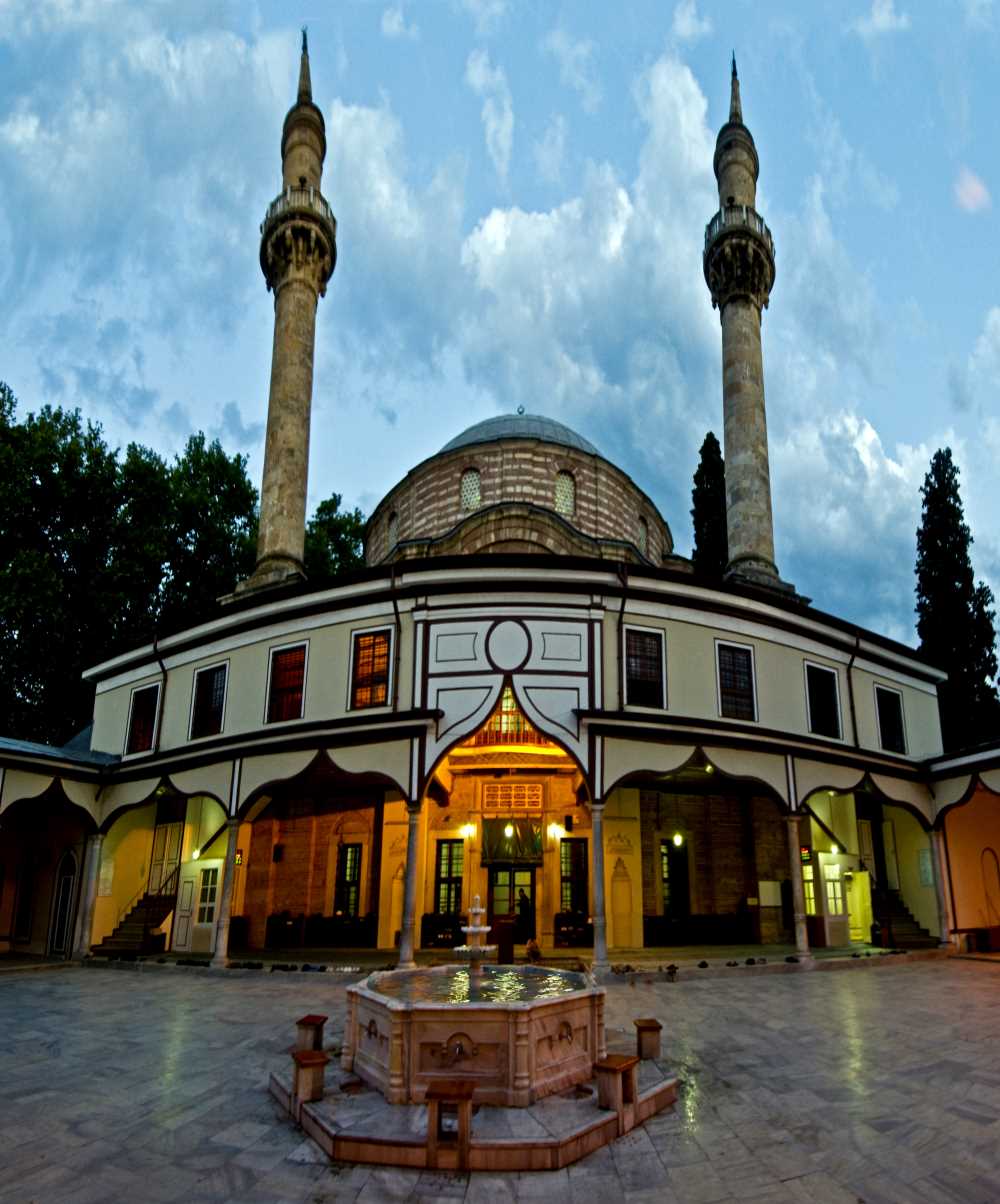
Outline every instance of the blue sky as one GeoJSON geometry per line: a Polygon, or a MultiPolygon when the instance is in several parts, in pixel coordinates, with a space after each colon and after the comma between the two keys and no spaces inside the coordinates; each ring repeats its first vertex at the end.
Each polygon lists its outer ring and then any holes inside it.
{"type": "Polygon", "coordinates": [[[259,482],[272,334],[272,305],[257,264],[258,222],[280,184],[280,123],[294,96],[300,24],[309,24],[314,94],[326,117],[329,147],[323,188],[338,218],[339,266],[319,310],[309,506],[336,490],[366,511],[412,466],[473,421],[520,406],[570,423],[628,471],[662,508],[680,552],[690,551],[690,479],[705,430],[721,431],[720,333],[701,273],[702,230],[717,206],[711,151],[727,112],[730,51],[737,50],[744,110],[761,158],[758,204],[777,241],[777,280],[763,326],[777,559],[781,573],[820,606],[907,641],[912,638],[914,548],[922,479],[934,449],[950,443],[959,466],[977,573],[1000,592],[1000,502],[993,482],[1000,453],[1000,284],[996,204],[1000,5],[988,0],[886,0],[533,4],[522,0],[281,2],[0,0],[0,371],[27,410],[47,402],[80,408],[118,446],[134,439],[172,455],[199,428],[246,454],[259,482]]]}

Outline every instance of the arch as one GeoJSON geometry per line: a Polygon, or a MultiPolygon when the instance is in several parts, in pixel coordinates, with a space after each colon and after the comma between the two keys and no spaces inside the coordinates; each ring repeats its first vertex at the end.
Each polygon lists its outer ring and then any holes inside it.
{"type": "Polygon", "coordinates": [[[48,941],[48,950],[52,955],[68,957],[72,949],[73,928],[78,894],[78,861],[72,849],[67,849],[60,860],[56,872],[48,941]]]}
{"type": "Polygon", "coordinates": [[[987,846],[981,852],[980,863],[987,923],[991,927],[1000,925],[1000,858],[993,847],[987,846]]]}
{"type": "Polygon", "coordinates": [[[113,806],[106,811],[100,825],[100,832],[107,835],[118,820],[128,812],[147,806],[158,798],[167,795],[186,800],[197,798],[208,798],[216,802],[226,814],[227,807],[224,799],[211,790],[199,789],[189,791],[179,788],[170,775],[164,775],[150,787],[147,781],[143,783],[143,796],[113,806]]]}
{"type": "MultiPolygon", "coordinates": [[[[707,774],[720,773],[723,779],[755,786],[770,797],[786,812],[790,811],[789,803],[784,793],[776,788],[772,780],[759,775],[733,772],[727,765],[724,756],[719,756],[720,750],[697,746],[658,744],[652,748],[673,750],[678,754],[670,759],[672,763],[669,768],[643,768],[631,769],[621,774],[604,788],[604,797],[608,796],[616,789],[635,786],[644,780],[669,781],[674,776],[693,769],[707,774]]],[[[648,765],[655,765],[655,761],[651,754],[646,756],[648,765]]],[[[769,754],[750,754],[764,757],[769,754]]]]}
{"type": "Polygon", "coordinates": [[[68,795],[60,778],[53,778],[38,794],[24,795],[11,800],[0,815],[0,832],[5,825],[12,826],[30,815],[31,819],[39,819],[43,817],[29,812],[28,807],[43,805],[52,806],[65,806],[70,812],[85,818],[85,835],[93,834],[99,830],[96,819],[89,809],[68,795]]]}
{"type": "Polygon", "coordinates": [[[978,773],[974,773],[969,778],[963,791],[956,798],[940,808],[936,813],[933,827],[939,831],[944,829],[946,819],[950,813],[971,801],[980,790],[996,797],[1000,797],[1000,789],[993,789],[978,773]]]}
{"type": "Polygon", "coordinates": [[[378,771],[349,772],[338,765],[325,750],[317,750],[302,770],[290,776],[272,778],[255,787],[239,804],[237,815],[242,822],[252,822],[274,801],[306,789],[344,795],[346,791],[373,788],[407,794],[394,779],[378,771]]]}

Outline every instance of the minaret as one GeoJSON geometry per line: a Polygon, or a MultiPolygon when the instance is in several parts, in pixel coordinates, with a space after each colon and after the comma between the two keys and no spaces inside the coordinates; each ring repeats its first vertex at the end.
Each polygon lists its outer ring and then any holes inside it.
{"type": "Polygon", "coordinates": [[[769,229],[754,208],[759,162],[753,138],[743,121],[739,83],[733,55],[729,119],[719,132],[713,165],[718,184],[720,209],[706,227],[703,265],[714,308],[719,307],[722,331],[724,443],[729,561],[727,579],[789,591],[792,587],[780,580],[774,560],[772,518],[761,341],[761,314],[768,303],[775,276],[774,243],[769,229]]]}
{"type": "Polygon", "coordinates": [[[304,580],[303,562],[316,309],[336,263],[336,221],[320,190],[326,146],[324,118],[312,99],[307,37],[303,32],[297,101],[285,118],[281,143],[283,190],[268,208],[261,229],[260,263],[268,287],[274,294],[275,320],[256,568],[250,578],[237,586],[236,594],[304,580]]]}

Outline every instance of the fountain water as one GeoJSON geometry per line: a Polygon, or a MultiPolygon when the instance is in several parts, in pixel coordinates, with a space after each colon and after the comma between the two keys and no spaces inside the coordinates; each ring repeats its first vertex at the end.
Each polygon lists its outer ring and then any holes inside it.
{"type": "Polygon", "coordinates": [[[482,925],[481,920],[486,913],[481,904],[481,898],[478,894],[473,897],[473,903],[469,910],[471,923],[467,926],[462,926],[461,930],[466,937],[466,944],[453,947],[454,952],[460,961],[468,961],[470,972],[470,985],[469,994],[470,1000],[478,997],[479,991],[473,988],[482,985],[482,961],[496,954],[497,946],[484,944],[485,937],[491,930],[490,926],[482,925]]]}

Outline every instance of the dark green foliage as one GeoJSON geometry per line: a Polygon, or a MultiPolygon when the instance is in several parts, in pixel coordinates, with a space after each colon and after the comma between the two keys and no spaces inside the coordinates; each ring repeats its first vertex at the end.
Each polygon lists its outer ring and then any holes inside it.
{"type": "MultiPolygon", "coordinates": [[[[246,474],[246,457],[227,455],[218,442],[196,433],[171,464],[149,449],[132,443],[123,454],[108,448],[99,427],[83,422],[79,414],[46,407],[18,422],[12,391],[0,381],[0,734],[60,745],[91,721],[93,686],[81,680],[82,670],[112,656],[217,615],[219,599],[254,568],[257,494],[246,474]]],[[[360,560],[361,512],[339,513],[340,497],[336,495],[320,505],[309,527],[306,555],[312,587],[322,587],[360,560]]]]}
{"type": "Polygon", "coordinates": [[[948,447],[935,453],[921,490],[923,499],[922,520],[917,534],[916,589],[917,630],[921,651],[950,675],[948,681],[938,689],[944,747],[950,750],[994,739],[1000,734],[1000,705],[994,683],[998,667],[995,649],[993,594],[984,583],[975,584],[969,552],[973,539],[966,523],[959,491],[959,472],[948,447]]]}
{"type": "Polygon", "coordinates": [[[698,467],[694,475],[691,513],[694,529],[694,545],[692,560],[696,571],[710,578],[721,580],[728,563],[725,481],[725,468],[720,446],[713,432],[708,432],[701,447],[698,467]]]}
{"type": "Polygon", "coordinates": [[[363,566],[363,537],[365,518],[360,510],[340,512],[341,495],[336,493],[318,505],[314,514],[307,524],[304,553],[304,566],[310,589],[319,589],[332,585],[338,577],[351,570],[363,566]]]}

